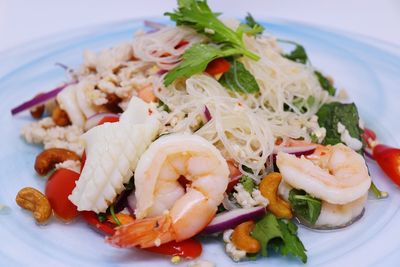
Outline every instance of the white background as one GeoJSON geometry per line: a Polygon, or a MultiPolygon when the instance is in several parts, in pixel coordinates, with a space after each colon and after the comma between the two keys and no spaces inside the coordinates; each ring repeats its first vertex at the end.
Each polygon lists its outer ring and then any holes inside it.
{"type": "MultiPolygon", "coordinates": [[[[0,0],[0,52],[19,45],[29,45],[30,41],[54,34],[87,26],[147,16],[161,16],[163,12],[172,10],[176,5],[174,0],[0,0]]],[[[209,0],[210,5],[217,11],[223,11],[225,15],[243,17],[246,11],[250,12],[257,18],[261,18],[265,20],[269,18],[297,21],[368,36],[395,44],[400,45],[400,0],[209,0]]]]}

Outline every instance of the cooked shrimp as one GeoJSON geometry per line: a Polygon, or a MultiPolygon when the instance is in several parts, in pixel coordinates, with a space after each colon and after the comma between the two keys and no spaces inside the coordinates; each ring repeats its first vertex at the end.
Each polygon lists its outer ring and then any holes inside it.
{"type": "Polygon", "coordinates": [[[141,157],[135,172],[135,193],[137,204],[135,212],[137,220],[131,224],[118,227],[114,235],[106,240],[110,243],[120,247],[131,247],[138,246],[143,248],[150,247],[171,241],[180,241],[192,237],[205,228],[215,215],[218,205],[222,202],[229,180],[229,169],[226,161],[221,154],[211,143],[199,136],[183,134],[170,134],[155,141],[141,157]],[[185,189],[178,180],[183,176],[188,182],[185,189]]]}
{"type": "MultiPolygon", "coordinates": [[[[367,200],[368,193],[366,193],[358,199],[343,205],[333,204],[323,201],[322,202],[320,215],[314,225],[310,226],[310,227],[318,229],[331,229],[340,228],[348,225],[355,221],[359,218],[363,211],[367,200]]],[[[290,190],[294,188],[290,186],[286,183],[282,182],[279,187],[278,191],[281,197],[288,201],[290,190]]]]}
{"type": "Polygon", "coordinates": [[[296,156],[281,152],[277,154],[277,165],[283,177],[283,180],[291,186],[303,190],[316,197],[332,204],[346,204],[360,198],[365,195],[370,186],[371,182],[367,167],[363,158],[353,150],[342,144],[338,144],[333,146],[319,146],[312,155],[305,157],[297,158],[296,156]]]}

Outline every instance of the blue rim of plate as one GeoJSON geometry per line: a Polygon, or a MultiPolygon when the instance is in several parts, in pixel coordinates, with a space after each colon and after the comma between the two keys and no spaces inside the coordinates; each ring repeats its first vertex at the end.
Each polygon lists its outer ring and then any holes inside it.
{"type": "MultiPolygon", "coordinates": [[[[30,68],[38,62],[66,50],[92,42],[97,39],[101,39],[105,36],[111,37],[115,35],[126,34],[127,30],[131,32],[141,26],[143,19],[139,19],[131,21],[126,21],[85,28],[76,31],[71,31],[47,37],[29,44],[29,48],[26,47],[27,44],[0,53],[0,62],[8,62],[16,56],[25,58],[19,61],[18,60],[7,66],[0,66],[0,89],[7,85],[8,82],[12,81],[23,71],[30,68]],[[92,34],[97,36],[93,38],[92,34]]],[[[400,61],[398,55],[379,47],[389,48],[395,51],[400,51],[400,47],[376,41],[371,39],[367,39],[361,36],[352,36],[352,34],[346,33],[331,32],[317,27],[293,22],[281,21],[270,21],[266,23],[262,23],[266,26],[267,31],[273,33],[281,31],[283,27],[286,34],[308,36],[312,36],[317,42],[336,42],[339,38],[341,46],[336,47],[340,50],[347,45],[354,49],[362,51],[371,57],[382,62],[396,69],[400,69],[400,61]]],[[[397,146],[400,140],[397,136],[388,134],[397,146]]],[[[165,19],[154,18],[149,19],[166,23],[165,19]]],[[[379,228],[378,231],[369,233],[369,236],[379,233],[379,228]]],[[[4,260],[8,256],[0,252],[4,260]]],[[[359,60],[359,56],[354,55],[354,60],[359,60]]],[[[393,218],[398,212],[398,207],[393,214],[393,218]]],[[[382,227],[391,222],[390,218],[382,227]]],[[[350,253],[352,249],[344,253],[350,253]]],[[[9,262],[13,262],[11,257],[9,262]]],[[[380,86],[379,82],[375,85],[380,86]]]]}

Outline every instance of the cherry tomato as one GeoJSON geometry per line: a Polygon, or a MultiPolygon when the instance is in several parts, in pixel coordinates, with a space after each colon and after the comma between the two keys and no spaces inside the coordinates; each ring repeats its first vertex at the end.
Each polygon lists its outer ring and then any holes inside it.
{"type": "Polygon", "coordinates": [[[193,259],[196,258],[201,255],[202,251],[202,248],[201,243],[193,239],[189,239],[178,242],[174,241],[168,243],[162,244],[161,245],[157,247],[153,247],[144,249],[144,250],[160,254],[174,256],[181,256],[189,259],[193,259]]]}
{"type": "Polygon", "coordinates": [[[92,211],[83,211],[80,213],[83,219],[91,226],[100,233],[102,234],[109,235],[113,235],[115,231],[112,224],[107,222],[103,223],[100,222],[98,218],[96,213],[92,211]]]}
{"type": "Polygon", "coordinates": [[[119,121],[119,117],[115,116],[107,116],[103,117],[99,122],[98,125],[101,125],[108,122],[111,123],[117,122],[119,121]]]}
{"type": "Polygon", "coordinates": [[[74,218],[78,215],[77,207],[67,198],[75,187],[75,183],[79,178],[80,174],[70,170],[66,169],[58,169],[51,175],[47,182],[45,190],[45,194],[47,197],[55,214],[61,218],[68,221],[74,218]]]}
{"type": "Polygon", "coordinates": [[[368,128],[364,128],[364,131],[362,135],[361,136],[368,146],[371,147],[371,141],[375,141],[377,137],[375,133],[375,132],[368,128]]]}
{"type": "Polygon", "coordinates": [[[223,73],[228,71],[230,67],[230,63],[226,60],[223,58],[219,58],[210,62],[207,67],[205,71],[206,72],[211,75],[215,75],[223,73]]]}
{"type": "Polygon", "coordinates": [[[400,149],[394,148],[385,145],[377,144],[373,149],[373,156],[381,168],[392,181],[399,186],[400,186],[400,149]]]}
{"type": "Polygon", "coordinates": [[[227,187],[226,192],[229,193],[233,190],[234,186],[236,186],[240,179],[240,178],[242,175],[239,169],[235,166],[234,161],[230,160],[227,160],[227,162],[229,169],[230,173],[229,178],[230,176],[230,182],[229,182],[227,187]]]}

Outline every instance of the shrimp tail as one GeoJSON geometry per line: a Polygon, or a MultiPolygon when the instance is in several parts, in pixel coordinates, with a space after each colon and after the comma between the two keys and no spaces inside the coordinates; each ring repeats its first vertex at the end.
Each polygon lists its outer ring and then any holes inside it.
{"type": "Polygon", "coordinates": [[[145,248],[157,246],[164,243],[174,240],[174,234],[171,217],[168,215],[161,216],[137,220],[129,224],[120,226],[116,228],[114,235],[106,238],[106,242],[114,246],[118,247],[127,248],[136,247],[145,248]]]}

